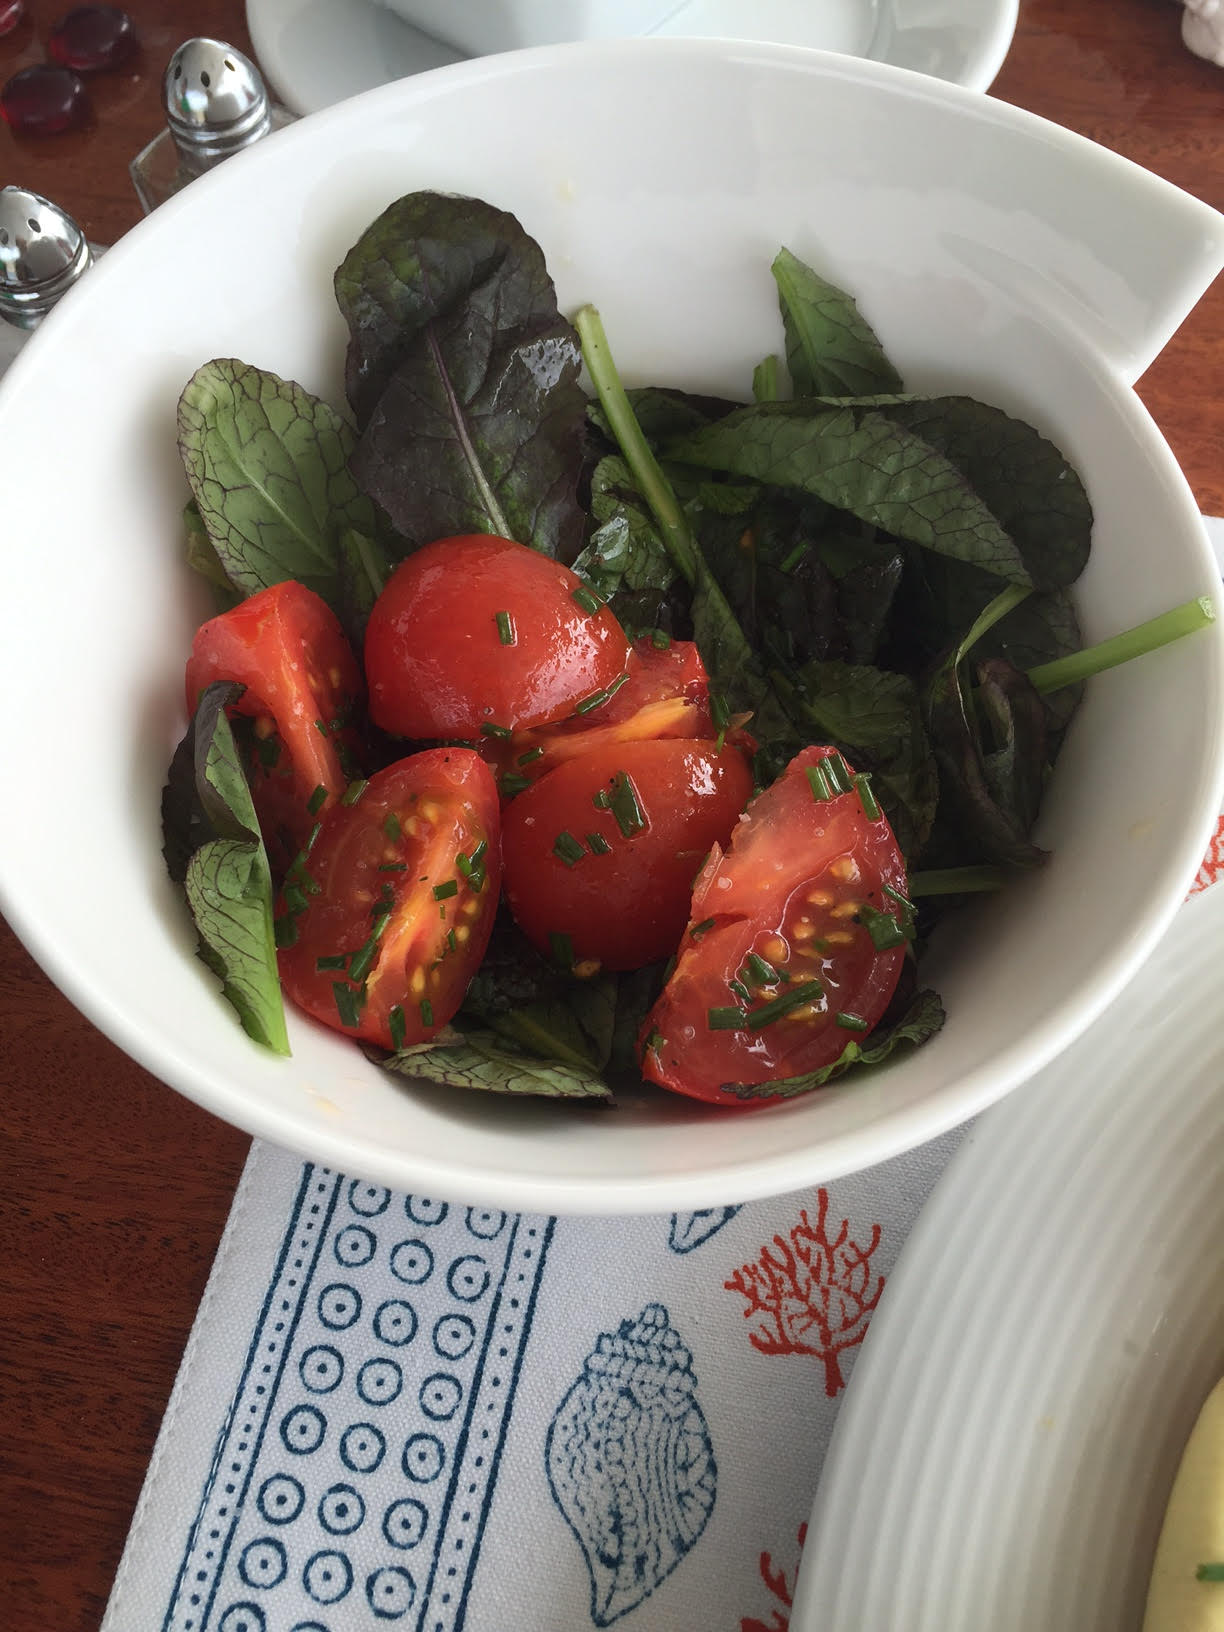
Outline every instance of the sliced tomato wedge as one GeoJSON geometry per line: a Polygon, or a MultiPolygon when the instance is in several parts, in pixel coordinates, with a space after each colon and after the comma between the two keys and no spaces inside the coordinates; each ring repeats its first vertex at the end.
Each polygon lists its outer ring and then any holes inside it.
{"type": "Polygon", "coordinates": [[[887,820],[835,750],[816,746],[802,751],[773,785],[754,799],[736,826],[727,851],[712,854],[694,889],[690,918],[674,969],[642,1032],[644,1076],[666,1088],[714,1103],[743,1106],[771,1103],[773,1096],[746,1101],[731,1091],[736,1084],[753,1086],[818,1070],[838,1059],[849,1040],[861,1041],[879,1022],[898,982],[905,956],[905,865],[887,820]]]}
{"type": "Polygon", "coordinates": [[[648,637],[633,641],[622,681],[614,684],[605,702],[551,725],[517,732],[507,739],[485,738],[477,749],[494,766],[504,797],[512,797],[563,763],[615,744],[662,739],[713,739],[717,733],[711,717],[708,676],[695,643],[675,640],[659,646],[648,637]]]}
{"type": "Polygon", "coordinates": [[[392,1049],[430,1038],[455,1015],[486,949],[497,909],[500,885],[499,808],[493,773],[471,749],[425,750],[386,767],[325,814],[307,851],[290,871],[281,893],[277,922],[280,973],[284,990],[294,1003],[328,1026],[392,1049]]]}
{"type": "Polygon", "coordinates": [[[523,931],[542,953],[557,959],[622,971],[665,958],[676,949],[687,919],[693,881],[712,846],[727,840],[752,789],[751,773],[740,751],[709,741],[671,739],[609,744],[560,765],[503,810],[503,851],[507,904],[523,931]]]}
{"type": "Polygon", "coordinates": [[[247,767],[254,803],[274,865],[282,871],[309,835],[318,812],[335,802],[358,772],[356,710],[363,689],[361,673],[338,620],[323,600],[300,583],[288,580],[253,595],[233,609],[206,622],[195,635],[186,673],[187,705],[192,713],[201,690],[216,680],[236,681],[247,689],[232,711],[254,719],[254,744],[247,767]]]}

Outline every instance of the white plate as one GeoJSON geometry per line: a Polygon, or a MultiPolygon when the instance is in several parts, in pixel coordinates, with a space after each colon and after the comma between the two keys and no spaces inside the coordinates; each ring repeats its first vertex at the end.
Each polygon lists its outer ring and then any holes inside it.
{"type": "Polygon", "coordinates": [[[808,1533],[791,1632],[1138,1632],[1149,1573],[1171,1481],[1200,1404],[1224,1370],[1224,1035],[1219,998],[1224,929],[1224,885],[1190,900],[1150,962],[1105,1015],[1070,1051],[977,1125],[939,1183],[903,1253],[865,1343],[833,1440],[808,1533]]]}
{"type": "MultiPolygon", "coordinates": [[[[746,38],[827,49],[892,63],[984,92],[1002,65],[1015,29],[1018,0],[751,0],[692,0],[655,32],[662,34],[746,38]]],[[[258,60],[282,100],[299,114],[309,113],[367,89],[459,59],[460,54],[408,24],[378,0],[247,0],[247,22],[258,60]]]]}

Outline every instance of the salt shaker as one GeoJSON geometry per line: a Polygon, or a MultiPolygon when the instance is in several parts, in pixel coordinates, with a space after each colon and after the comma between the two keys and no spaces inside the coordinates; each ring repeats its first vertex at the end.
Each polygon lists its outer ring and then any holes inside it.
{"type": "Polygon", "coordinates": [[[9,184],[0,189],[0,374],[5,370],[29,334],[92,264],[99,250],[89,244],[75,221],[56,205],[37,193],[9,184]]]}
{"type": "Polygon", "coordinates": [[[244,54],[222,41],[198,36],[183,43],[170,59],[163,81],[163,103],[168,125],[134,159],[129,168],[135,190],[146,215],[218,163],[294,120],[294,114],[271,100],[260,72],[244,54]]]}

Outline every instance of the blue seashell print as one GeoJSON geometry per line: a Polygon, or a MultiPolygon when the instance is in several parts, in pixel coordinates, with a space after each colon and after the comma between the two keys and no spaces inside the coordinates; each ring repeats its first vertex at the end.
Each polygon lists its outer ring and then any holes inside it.
{"type": "Polygon", "coordinates": [[[681,1254],[692,1251],[714,1235],[741,1210],[740,1204],[672,1215],[669,1234],[669,1245],[672,1251],[681,1254]]]}
{"type": "Polygon", "coordinates": [[[553,1496],[583,1551],[591,1581],[591,1618],[597,1626],[606,1627],[643,1601],[672,1572],[701,1536],[715,1502],[717,1471],[706,1419],[697,1400],[692,1354],[672,1326],[666,1307],[652,1302],[634,1319],[625,1319],[615,1333],[602,1333],[554,1415],[546,1441],[546,1466],[553,1496]]]}

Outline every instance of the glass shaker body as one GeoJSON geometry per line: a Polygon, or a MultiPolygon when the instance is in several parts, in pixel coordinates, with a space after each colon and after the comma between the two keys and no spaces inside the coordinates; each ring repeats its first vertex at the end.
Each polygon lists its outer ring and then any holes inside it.
{"type": "MultiPolygon", "coordinates": [[[[184,155],[169,128],[162,130],[129,164],[129,173],[143,212],[148,214],[229,155],[218,156],[199,163],[184,155]]],[[[296,121],[296,116],[278,104],[269,104],[268,134],[296,121]]]]}

